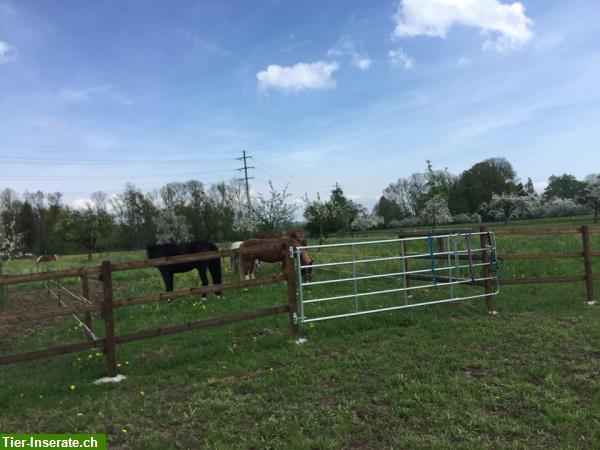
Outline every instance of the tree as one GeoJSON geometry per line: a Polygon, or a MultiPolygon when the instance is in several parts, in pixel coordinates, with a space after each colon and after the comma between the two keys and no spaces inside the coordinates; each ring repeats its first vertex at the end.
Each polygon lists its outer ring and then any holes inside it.
{"type": "Polygon", "coordinates": [[[169,243],[174,244],[184,243],[192,241],[193,237],[186,222],[184,217],[176,215],[172,210],[168,209],[160,212],[156,224],[156,244],[165,244],[169,243]]]}
{"type": "Polygon", "coordinates": [[[527,180],[527,181],[524,185],[521,181],[517,185],[517,192],[519,196],[537,196],[534,185],[532,180],[529,176],[527,180]]]}
{"type": "Polygon", "coordinates": [[[414,173],[407,179],[400,178],[395,183],[391,183],[383,192],[383,196],[387,199],[396,203],[403,212],[403,216],[415,216],[422,208],[427,200],[427,179],[424,173],[414,173]]]}
{"type": "Polygon", "coordinates": [[[351,223],[362,214],[366,214],[366,209],[361,205],[345,197],[342,188],[337,185],[331,192],[330,199],[326,202],[321,201],[318,195],[316,201],[312,202],[306,198],[305,201],[307,205],[303,215],[307,221],[306,227],[309,232],[314,235],[318,234],[320,238],[325,237],[332,232],[352,230],[351,223]]]}
{"type": "Polygon", "coordinates": [[[385,223],[382,217],[374,214],[364,214],[354,219],[354,220],[351,224],[351,229],[355,231],[365,231],[369,229],[375,228],[385,223]]]}
{"type": "Polygon", "coordinates": [[[453,213],[471,213],[476,212],[481,204],[489,202],[493,194],[507,194],[517,192],[516,177],[516,173],[511,164],[505,158],[490,158],[474,165],[469,169],[463,172],[451,190],[449,204],[453,213]]]}
{"type": "Polygon", "coordinates": [[[523,216],[535,206],[539,201],[536,197],[530,196],[518,196],[516,193],[504,194],[499,195],[494,193],[488,204],[484,202],[480,207],[480,210],[489,216],[495,218],[499,218],[503,220],[505,224],[512,218],[517,218],[523,216]]]}
{"type": "Polygon", "coordinates": [[[448,223],[452,222],[452,216],[450,213],[446,199],[441,194],[437,194],[427,201],[420,215],[426,223],[431,224],[435,230],[438,224],[448,223]]]}
{"type": "Polygon", "coordinates": [[[383,218],[385,225],[389,224],[393,220],[399,221],[407,215],[400,205],[393,200],[389,199],[382,195],[377,203],[373,209],[373,213],[383,218]]]}
{"type": "MultiPolygon", "coordinates": [[[[22,248],[22,236],[15,230],[15,220],[12,219],[6,223],[0,220],[0,276],[2,272],[3,265],[8,261],[20,255],[22,248]]],[[[6,293],[7,291],[6,286],[0,286],[0,302],[6,299],[6,293]]]]}
{"type": "Polygon", "coordinates": [[[588,175],[585,180],[585,184],[578,196],[578,201],[594,213],[594,223],[598,222],[598,216],[600,212],[600,174],[595,174],[593,175],[588,175]]]}
{"type": "Polygon", "coordinates": [[[585,187],[585,183],[576,179],[576,177],[570,174],[565,173],[559,176],[553,175],[549,177],[547,186],[543,193],[543,197],[546,201],[556,197],[563,199],[575,199],[583,188],[585,187]]]}
{"type": "Polygon", "coordinates": [[[270,191],[267,197],[259,194],[252,199],[250,204],[244,207],[237,222],[238,229],[249,231],[257,231],[262,233],[271,234],[288,226],[293,220],[294,213],[298,206],[289,203],[289,198],[292,195],[287,192],[287,185],[282,192],[276,190],[271,181],[269,181],[270,191]]]}
{"type": "Polygon", "coordinates": [[[426,160],[427,168],[425,175],[427,180],[425,187],[426,187],[426,194],[427,200],[430,200],[437,196],[447,199],[449,193],[450,187],[453,183],[454,178],[448,171],[446,167],[444,170],[434,170],[431,160],[426,160]]]}
{"type": "Polygon", "coordinates": [[[309,232],[314,235],[318,235],[320,240],[327,236],[331,232],[337,231],[337,227],[336,223],[339,223],[338,217],[342,214],[342,210],[339,204],[329,201],[325,202],[321,200],[319,195],[317,193],[317,200],[310,202],[307,197],[305,198],[306,206],[304,213],[304,217],[307,221],[306,227],[309,232]]]}
{"type": "Polygon", "coordinates": [[[73,241],[81,245],[86,249],[88,256],[88,261],[92,260],[92,252],[100,250],[101,245],[110,234],[113,224],[113,219],[105,210],[99,209],[95,210],[89,205],[82,211],[70,210],[66,216],[63,225],[66,235],[73,241]]]}
{"type": "Polygon", "coordinates": [[[155,219],[158,213],[158,209],[150,196],[144,194],[133,185],[128,183],[125,188],[125,191],[110,201],[116,213],[117,219],[124,233],[125,243],[126,248],[139,248],[148,243],[154,241],[155,231],[155,219]]]}

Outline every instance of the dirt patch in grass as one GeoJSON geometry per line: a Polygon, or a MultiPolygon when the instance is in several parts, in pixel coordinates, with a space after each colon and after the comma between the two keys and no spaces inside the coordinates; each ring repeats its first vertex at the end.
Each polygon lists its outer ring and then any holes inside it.
{"type": "Polygon", "coordinates": [[[484,378],[486,376],[486,372],[484,371],[480,365],[468,365],[461,368],[460,369],[461,372],[471,378],[478,379],[484,378]]]}
{"type": "MultiPolygon", "coordinates": [[[[15,293],[11,293],[8,299],[0,310],[1,316],[9,316],[35,312],[44,309],[48,309],[56,305],[56,301],[46,298],[45,294],[15,293]]],[[[4,352],[10,348],[10,344],[17,338],[24,338],[38,333],[41,329],[50,327],[64,319],[60,317],[52,317],[54,318],[41,319],[34,322],[25,321],[12,324],[0,323],[0,351],[4,352]]]]}

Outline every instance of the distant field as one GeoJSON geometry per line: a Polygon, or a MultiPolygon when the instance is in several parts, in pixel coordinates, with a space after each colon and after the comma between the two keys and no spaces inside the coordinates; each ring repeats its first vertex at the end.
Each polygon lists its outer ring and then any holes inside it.
{"type": "MultiPolygon", "coordinates": [[[[476,300],[324,322],[303,326],[310,339],[306,345],[296,345],[290,340],[285,315],[121,345],[117,347],[119,371],[129,378],[116,386],[94,386],[90,382],[105,374],[105,359],[95,350],[0,368],[0,429],[6,432],[106,432],[111,448],[161,449],[185,448],[443,448],[451,445],[467,448],[600,448],[600,352],[596,344],[600,336],[600,309],[584,305],[584,283],[572,284],[504,287],[497,300],[500,316],[489,316],[482,301],[476,300]]],[[[230,292],[223,300],[190,298],[117,310],[117,334],[284,304],[287,289],[283,283],[230,292]]],[[[0,350],[3,354],[82,340],[74,320],[66,318],[35,327],[29,324],[14,331],[0,330],[0,350]]],[[[498,252],[581,250],[580,236],[498,236],[498,252]]],[[[584,273],[582,258],[541,261],[507,261],[501,265],[501,277],[584,273]]],[[[116,298],[161,291],[162,282],[156,269],[115,273],[116,298]]],[[[46,299],[42,285],[13,289],[5,311],[31,310],[54,301],[46,299]]],[[[96,256],[92,263],[140,259],[144,252],[117,252],[96,256]]],[[[6,265],[6,273],[21,273],[34,270],[31,260],[19,260],[6,265]]],[[[88,263],[84,256],[62,256],[56,267],[77,267],[88,263]]],[[[196,286],[198,278],[191,273],[177,277],[176,287],[196,286]]],[[[368,238],[395,237],[395,229],[366,234],[368,238]]],[[[600,251],[600,235],[595,234],[591,245],[600,251]]],[[[593,270],[600,272],[600,258],[593,259],[593,270]]],[[[350,237],[332,237],[328,242],[347,241],[350,237]]],[[[534,221],[520,226],[557,223],[534,221]]],[[[583,223],[574,218],[563,224],[583,223]]],[[[382,295],[378,302],[392,301],[382,295]]]]}

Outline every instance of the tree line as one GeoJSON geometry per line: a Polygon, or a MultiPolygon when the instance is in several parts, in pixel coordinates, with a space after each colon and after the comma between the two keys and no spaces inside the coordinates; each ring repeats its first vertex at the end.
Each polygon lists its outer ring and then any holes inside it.
{"type": "Polygon", "coordinates": [[[596,223],[600,212],[600,174],[588,175],[583,181],[570,174],[552,175],[542,195],[537,195],[530,177],[524,184],[518,177],[512,165],[505,158],[491,158],[477,163],[457,176],[449,173],[447,169],[435,170],[429,160],[425,171],[412,174],[407,178],[401,178],[386,187],[375,207],[373,213],[381,218],[381,222],[387,227],[397,227],[423,225],[434,225],[453,222],[459,223],[499,220],[506,222],[512,219],[571,216],[592,213],[596,223]]]}
{"type": "MultiPolygon", "coordinates": [[[[0,267],[11,255],[86,252],[91,256],[92,252],[107,249],[138,249],[149,243],[180,242],[201,239],[222,242],[275,234],[297,226],[295,214],[301,204],[284,189],[279,191],[270,183],[270,192],[254,195],[248,203],[241,181],[222,182],[206,186],[198,179],[185,182],[173,182],[151,192],[143,192],[132,184],[127,184],[122,193],[112,196],[100,191],[92,194],[91,199],[83,208],[74,208],[64,204],[61,193],[27,192],[20,194],[8,188],[0,192],[0,267]]],[[[491,158],[477,163],[457,176],[436,168],[428,160],[425,170],[397,180],[386,187],[372,211],[346,197],[341,187],[336,185],[327,199],[304,197],[303,227],[310,235],[324,237],[333,232],[363,230],[379,227],[408,227],[455,222],[459,223],[534,217],[553,217],[593,213],[596,221],[600,210],[600,175],[591,175],[580,181],[570,174],[552,175],[542,196],[537,194],[530,178],[522,184],[512,166],[505,158],[491,158]]]]}
{"type": "Polygon", "coordinates": [[[83,208],[77,209],[64,204],[62,194],[58,192],[45,194],[41,192],[19,194],[10,189],[4,189],[0,194],[0,234],[2,242],[17,241],[21,253],[43,254],[87,251],[90,255],[94,251],[105,249],[140,249],[146,244],[172,240],[182,237],[186,239],[231,240],[240,237],[233,224],[242,198],[241,186],[236,182],[220,183],[205,187],[201,181],[192,181],[168,183],[156,191],[144,193],[132,184],[127,184],[123,192],[112,197],[101,191],[92,194],[91,199],[83,208]]]}

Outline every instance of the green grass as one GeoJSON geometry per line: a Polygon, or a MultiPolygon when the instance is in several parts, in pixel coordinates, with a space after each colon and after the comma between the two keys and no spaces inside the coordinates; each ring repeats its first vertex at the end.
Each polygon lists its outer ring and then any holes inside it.
{"type": "MultiPolygon", "coordinates": [[[[290,339],[286,315],[272,317],[130,343],[117,347],[119,371],[129,377],[119,385],[97,386],[90,382],[106,373],[104,356],[89,351],[0,368],[0,429],[4,432],[107,432],[110,448],[158,449],[177,448],[450,448],[600,448],[599,356],[600,318],[598,306],[584,306],[585,290],[583,283],[567,284],[504,287],[496,299],[500,316],[488,316],[482,301],[475,300],[303,325],[310,338],[308,344],[296,345],[290,339]]],[[[228,292],[225,300],[189,298],[116,310],[118,334],[282,304],[287,300],[284,283],[228,292]]],[[[29,325],[0,346],[5,353],[82,340],[81,333],[70,318],[38,326],[29,325]]],[[[580,236],[498,236],[499,253],[580,250],[580,236]]],[[[501,267],[503,277],[584,273],[582,258],[544,261],[506,261],[501,267]]],[[[116,297],[158,292],[162,284],[155,269],[115,273],[116,297]]],[[[40,285],[13,290],[7,309],[13,308],[15,299],[27,298],[37,288],[39,308],[45,301],[40,285]]],[[[31,270],[28,261],[15,261],[6,267],[6,272],[21,273],[31,270]]],[[[198,284],[192,273],[178,276],[176,286],[182,288],[198,284]]],[[[83,265],[85,257],[61,257],[60,268],[83,265]]],[[[142,255],[123,252],[103,256],[113,261],[136,259],[142,255]]],[[[600,249],[600,235],[593,235],[593,249],[600,249]]],[[[433,290],[422,297],[434,298],[433,290]]],[[[596,257],[593,270],[600,271],[596,257]]],[[[376,301],[391,301],[383,296],[376,301]]]]}

